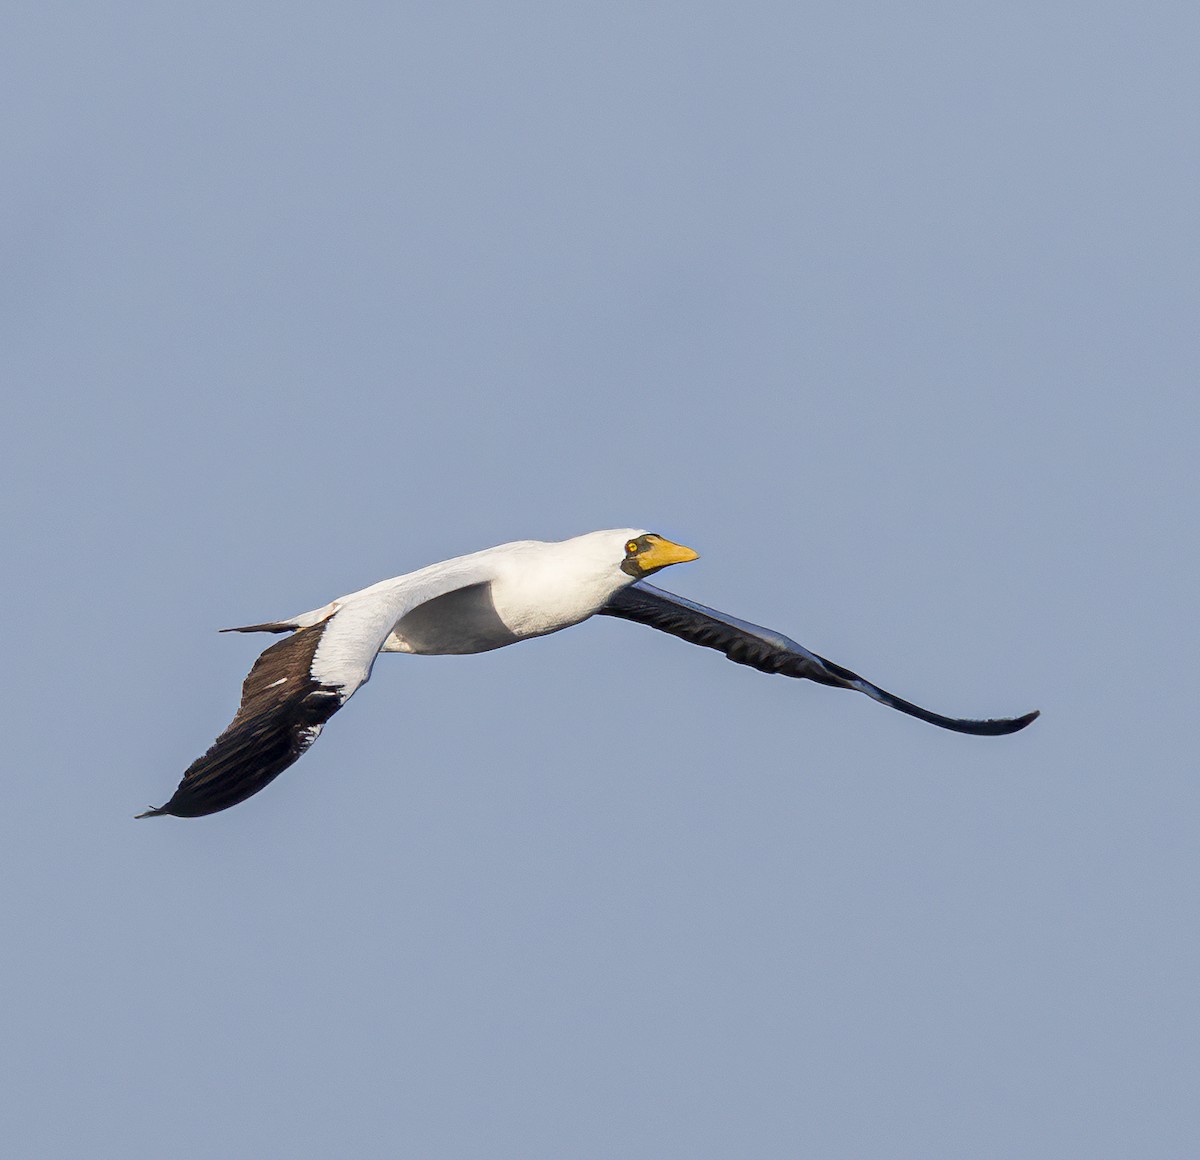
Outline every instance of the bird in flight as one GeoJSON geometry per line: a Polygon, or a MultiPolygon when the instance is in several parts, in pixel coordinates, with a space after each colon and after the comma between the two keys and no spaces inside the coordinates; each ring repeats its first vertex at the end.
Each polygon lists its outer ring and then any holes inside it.
{"type": "Polygon", "coordinates": [[[886,692],[847,669],[817,655],[783,635],[649,585],[645,578],[668,566],[697,559],[697,552],[642,529],[595,531],[560,542],[518,541],[438,563],[376,584],[289,619],[222,630],[291,634],[262,653],[244,682],[240,706],[231,724],[187,770],[170,801],[136,816],[205,816],[236,805],[265,787],[309,748],[327,722],[369,678],[378,653],[467,654],[487,651],[570,627],[598,614],[630,620],[720,652],[733,661],[756,669],[861,692],[878,702],[945,729],[976,735],[1005,735],[1024,728],[1038,716],[1037,710],[1019,717],[981,720],[944,717],[886,692]]]}

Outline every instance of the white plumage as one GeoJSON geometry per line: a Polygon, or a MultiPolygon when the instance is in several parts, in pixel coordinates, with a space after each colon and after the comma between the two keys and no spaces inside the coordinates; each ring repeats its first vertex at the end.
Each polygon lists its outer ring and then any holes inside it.
{"type": "Polygon", "coordinates": [[[343,596],[319,608],[285,619],[226,631],[291,633],[261,655],[245,682],[238,714],[205,755],[191,765],[169,803],[137,816],[199,816],[230,807],[263,788],[312,744],[329,718],[367,681],[379,653],[462,654],[486,651],[566,628],[599,613],[638,622],[723,653],[730,659],[759,669],[860,691],[885,704],[945,728],[976,734],[1010,733],[1024,727],[1038,715],[983,721],[942,717],[896,697],[783,636],[647,585],[643,578],[667,566],[697,558],[693,550],[637,528],[592,532],[561,542],[519,541],[438,563],[343,596]]]}

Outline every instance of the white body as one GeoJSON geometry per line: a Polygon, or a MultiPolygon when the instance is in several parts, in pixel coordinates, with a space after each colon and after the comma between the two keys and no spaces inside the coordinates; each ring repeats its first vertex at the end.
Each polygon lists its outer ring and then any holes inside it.
{"type": "Polygon", "coordinates": [[[432,654],[461,654],[485,651],[572,626],[596,613],[630,578],[620,567],[624,543],[645,533],[637,528],[594,532],[560,542],[517,541],[439,563],[373,585],[281,623],[300,628],[329,621],[313,659],[311,675],[323,685],[342,688],[345,697],[368,678],[376,654],[381,651],[432,654]]]}

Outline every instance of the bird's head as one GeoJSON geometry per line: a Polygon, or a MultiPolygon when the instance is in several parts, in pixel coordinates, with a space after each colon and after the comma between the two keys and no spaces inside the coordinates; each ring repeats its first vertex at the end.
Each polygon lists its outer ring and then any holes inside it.
{"type": "Polygon", "coordinates": [[[673,564],[696,560],[698,552],[643,529],[625,528],[591,532],[552,546],[553,567],[567,582],[587,591],[601,603],[619,589],[673,564]]]}
{"type": "Polygon", "coordinates": [[[670,565],[698,559],[698,553],[690,548],[671,541],[658,534],[631,530],[621,533],[624,537],[622,545],[623,557],[620,563],[620,570],[635,580],[639,580],[670,565]]]}
{"type": "MultiPolygon", "coordinates": [[[[542,562],[537,567],[543,573],[546,585],[560,596],[564,593],[570,593],[572,613],[581,619],[597,610],[619,590],[670,565],[698,559],[698,553],[657,534],[634,528],[619,528],[591,532],[554,544],[530,543],[542,562]]],[[[530,584],[528,576],[521,583],[530,584]]]]}

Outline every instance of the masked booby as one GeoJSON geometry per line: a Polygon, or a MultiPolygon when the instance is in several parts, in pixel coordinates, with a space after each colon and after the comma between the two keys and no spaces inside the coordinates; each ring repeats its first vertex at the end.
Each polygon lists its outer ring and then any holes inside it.
{"type": "Polygon", "coordinates": [[[566,628],[598,614],[634,621],[722,653],[732,661],[760,670],[859,691],[883,704],[946,729],[981,735],[1009,734],[1027,726],[1038,714],[987,720],[947,718],[900,699],[782,635],[647,584],[644,578],[668,566],[697,559],[696,551],[637,528],[593,532],[560,542],[518,541],[446,561],[370,586],[295,617],[221,631],[290,633],[261,654],[244,682],[240,706],[231,724],[186,772],[170,801],[136,816],[203,816],[234,806],[262,789],[310,748],[325,724],[369,678],[378,653],[463,654],[483,652],[566,628]]]}

